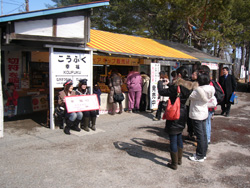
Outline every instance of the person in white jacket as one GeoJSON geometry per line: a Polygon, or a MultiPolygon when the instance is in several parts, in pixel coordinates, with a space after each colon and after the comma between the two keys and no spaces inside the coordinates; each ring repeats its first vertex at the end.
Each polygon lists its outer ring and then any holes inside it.
{"type": "Polygon", "coordinates": [[[193,161],[203,162],[206,158],[206,154],[208,146],[206,130],[206,120],[208,117],[208,108],[207,104],[210,99],[214,96],[215,90],[213,86],[209,85],[210,81],[210,79],[209,74],[205,72],[200,72],[202,73],[199,73],[197,81],[198,81],[199,85],[191,94],[189,97],[190,103],[190,107],[189,116],[192,120],[192,124],[194,129],[194,132],[197,138],[197,145],[196,154],[193,155],[188,158],[193,161]]]}

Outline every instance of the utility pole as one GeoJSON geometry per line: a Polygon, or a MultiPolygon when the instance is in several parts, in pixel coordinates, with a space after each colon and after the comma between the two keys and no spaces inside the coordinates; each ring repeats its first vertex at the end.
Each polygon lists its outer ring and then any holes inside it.
{"type": "Polygon", "coordinates": [[[25,0],[26,10],[26,12],[29,12],[29,0],[25,0]]]}
{"type": "Polygon", "coordinates": [[[3,0],[1,0],[1,15],[3,15],[3,0]]]}

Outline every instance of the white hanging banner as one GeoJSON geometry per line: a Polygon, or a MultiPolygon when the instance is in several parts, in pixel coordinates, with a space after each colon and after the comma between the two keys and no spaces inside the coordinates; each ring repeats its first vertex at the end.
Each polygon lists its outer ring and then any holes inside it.
{"type": "Polygon", "coordinates": [[[91,65],[91,55],[88,53],[70,53],[58,52],[54,52],[53,54],[52,61],[52,65],[53,75],[52,79],[54,87],[57,88],[61,88],[66,81],[66,80],[71,79],[73,80],[73,85],[74,87],[80,82],[78,81],[82,79],[86,79],[89,81],[87,82],[88,86],[92,86],[91,79],[91,74],[90,76],[92,66],[91,65]]]}
{"type": "Polygon", "coordinates": [[[151,109],[157,109],[158,107],[158,103],[159,101],[158,96],[158,92],[157,85],[160,78],[160,75],[159,74],[161,69],[160,66],[161,66],[160,63],[151,63],[151,77],[150,75],[151,81],[150,93],[151,105],[151,109]]]}

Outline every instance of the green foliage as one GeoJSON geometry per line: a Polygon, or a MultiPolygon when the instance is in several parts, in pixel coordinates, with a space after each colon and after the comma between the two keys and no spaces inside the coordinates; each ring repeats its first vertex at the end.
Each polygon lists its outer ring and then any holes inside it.
{"type": "MultiPolygon", "coordinates": [[[[228,48],[231,46],[234,48],[241,45],[242,41],[249,41],[250,35],[250,0],[110,0],[110,6],[95,8],[92,18],[92,28],[119,33],[121,33],[159,39],[175,41],[183,43],[187,43],[191,39],[194,46],[201,49],[205,48],[209,50],[213,50],[213,53],[217,55],[220,50],[228,48]],[[196,30],[191,29],[191,26],[195,26],[196,30]]],[[[66,6],[74,4],[92,2],[89,0],[51,0],[58,6],[66,6]]]]}

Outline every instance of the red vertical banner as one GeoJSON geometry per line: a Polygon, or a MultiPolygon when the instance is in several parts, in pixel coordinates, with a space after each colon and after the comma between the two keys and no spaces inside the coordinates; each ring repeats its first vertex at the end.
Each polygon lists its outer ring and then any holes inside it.
{"type": "Polygon", "coordinates": [[[20,88],[21,72],[21,60],[20,62],[21,56],[21,52],[8,52],[10,53],[6,53],[5,60],[6,58],[5,65],[5,72],[6,84],[10,82],[14,83],[14,84],[17,90],[18,89],[20,88]]]}

